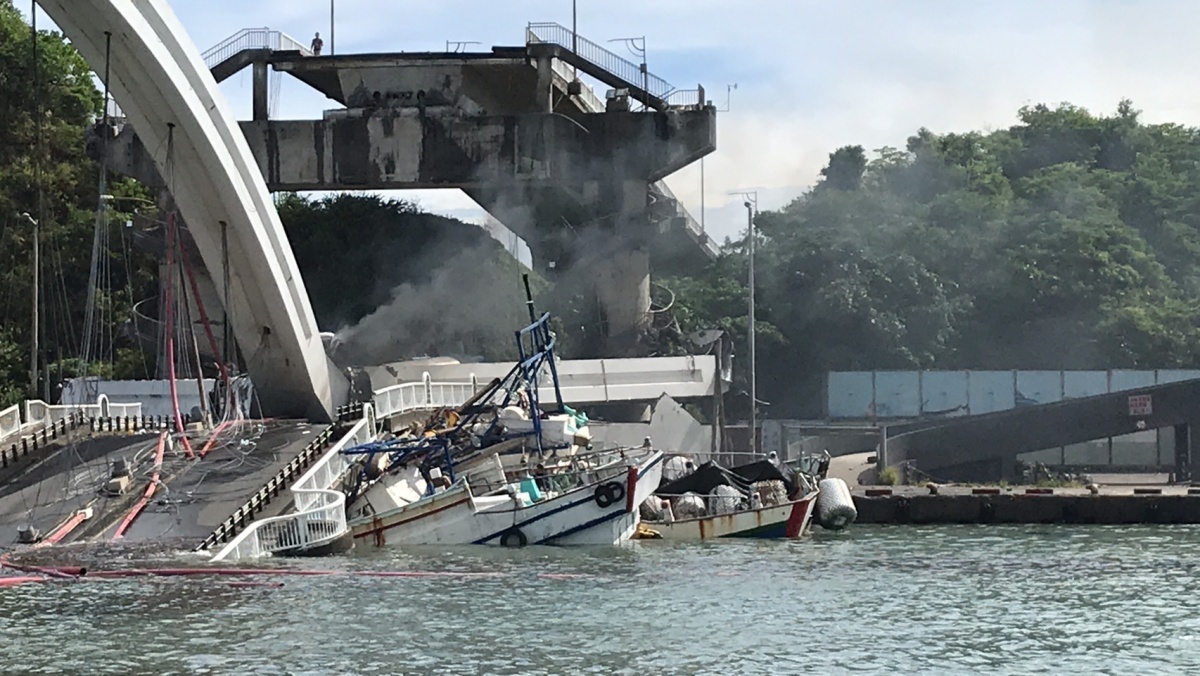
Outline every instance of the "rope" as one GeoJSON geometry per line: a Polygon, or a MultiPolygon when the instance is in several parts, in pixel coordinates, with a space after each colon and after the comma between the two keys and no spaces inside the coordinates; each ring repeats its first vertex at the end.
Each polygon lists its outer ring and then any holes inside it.
{"type": "Polygon", "coordinates": [[[186,248],[181,246],[180,250],[183,267],[193,294],[210,347],[217,360],[221,376],[226,392],[225,402],[223,406],[224,410],[228,411],[235,407],[236,402],[227,366],[221,357],[218,346],[209,318],[202,300],[200,290],[194,274],[186,248]]]}

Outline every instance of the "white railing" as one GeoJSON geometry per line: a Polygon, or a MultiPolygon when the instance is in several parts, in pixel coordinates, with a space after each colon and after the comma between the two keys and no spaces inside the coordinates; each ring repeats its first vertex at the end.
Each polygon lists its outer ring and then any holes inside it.
{"type": "MultiPolygon", "coordinates": [[[[586,112],[605,112],[605,104],[599,97],[592,88],[581,81],[581,90],[578,97],[582,102],[586,112]]],[[[572,67],[559,59],[553,59],[552,70],[568,83],[578,79],[578,74],[572,67]]]]}
{"type": "Polygon", "coordinates": [[[142,416],[142,403],[114,403],[109,401],[106,395],[101,394],[95,404],[52,405],[40,400],[29,400],[0,411],[0,443],[11,441],[67,419],[78,413],[88,419],[117,418],[133,418],[142,416]]]}
{"type": "Polygon", "coordinates": [[[250,49],[268,49],[278,51],[297,51],[306,56],[312,55],[310,51],[303,43],[280,31],[276,31],[265,28],[247,28],[238,32],[206,51],[202,55],[206,65],[211,68],[242,51],[250,49]]]}
{"type": "Polygon", "coordinates": [[[427,373],[422,382],[406,383],[390,386],[374,392],[374,410],[377,417],[383,419],[412,411],[460,406],[473,396],[478,389],[477,381],[473,380],[469,382],[433,382],[427,373]]]}
{"type": "Polygon", "coordinates": [[[21,404],[16,404],[0,412],[0,443],[12,436],[19,435],[22,429],[21,408],[21,404]]]}
{"type": "Polygon", "coordinates": [[[213,561],[237,561],[285,551],[311,549],[331,542],[344,535],[348,530],[345,511],[345,495],[339,490],[331,489],[349,469],[350,464],[342,453],[345,448],[373,441],[375,437],[375,416],[369,404],[364,411],[364,416],[302,476],[296,480],[291,489],[294,499],[295,513],[255,521],[212,557],[213,561]]]}

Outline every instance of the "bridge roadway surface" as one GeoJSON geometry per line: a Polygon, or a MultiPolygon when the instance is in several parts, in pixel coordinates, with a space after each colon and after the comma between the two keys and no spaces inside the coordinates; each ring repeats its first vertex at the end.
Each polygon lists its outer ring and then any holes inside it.
{"type": "Polygon", "coordinates": [[[950,480],[993,480],[1014,475],[1016,457],[1020,454],[1164,427],[1175,427],[1176,476],[1180,479],[1190,479],[1193,459],[1200,459],[1200,434],[1196,427],[1200,422],[1200,378],[979,415],[918,421],[886,426],[886,448],[881,452],[880,465],[897,465],[907,461],[921,471],[950,480]],[[1130,396],[1149,396],[1151,410],[1130,412],[1130,396]]]}
{"type": "MultiPolygon", "coordinates": [[[[92,505],[95,514],[62,542],[67,543],[110,539],[125,516],[144,493],[152,465],[158,437],[157,433],[115,436],[76,437],[50,450],[48,455],[0,484],[0,550],[16,545],[18,528],[31,522],[45,536],[80,509],[92,505]],[[112,461],[122,457],[137,461],[129,489],[122,497],[107,497],[98,492],[108,478],[112,461]]],[[[181,448],[167,454],[161,472],[162,486],[123,537],[127,543],[169,540],[189,549],[197,545],[309,444],[324,426],[292,421],[265,422],[259,435],[244,433],[234,436],[235,443],[225,446],[219,444],[202,460],[187,460],[181,448]]],[[[255,518],[272,516],[286,508],[290,501],[284,493],[255,518]]]]}

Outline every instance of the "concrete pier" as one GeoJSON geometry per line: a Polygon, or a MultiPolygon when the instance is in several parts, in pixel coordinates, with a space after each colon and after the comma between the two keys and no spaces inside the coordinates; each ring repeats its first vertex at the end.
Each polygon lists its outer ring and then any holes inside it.
{"type": "Polygon", "coordinates": [[[926,525],[951,524],[1200,524],[1200,489],[1183,486],[1122,486],[1102,487],[1094,494],[1085,488],[989,487],[940,487],[936,496],[924,487],[858,488],[853,495],[858,514],[857,524],[926,525]]]}

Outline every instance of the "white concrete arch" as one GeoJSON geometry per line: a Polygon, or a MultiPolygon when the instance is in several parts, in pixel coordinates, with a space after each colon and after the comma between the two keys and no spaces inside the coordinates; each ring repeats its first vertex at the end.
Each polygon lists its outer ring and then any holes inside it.
{"type": "Polygon", "coordinates": [[[224,298],[222,222],[227,223],[231,323],[266,415],[304,416],[328,419],[349,391],[343,377],[327,359],[303,282],[265,181],[239,127],[201,56],[165,0],[38,0],[41,6],[97,72],[104,73],[107,31],[111,34],[110,90],[164,176],[219,291],[224,298]],[[172,123],[173,172],[167,172],[168,129],[172,123]]]}

